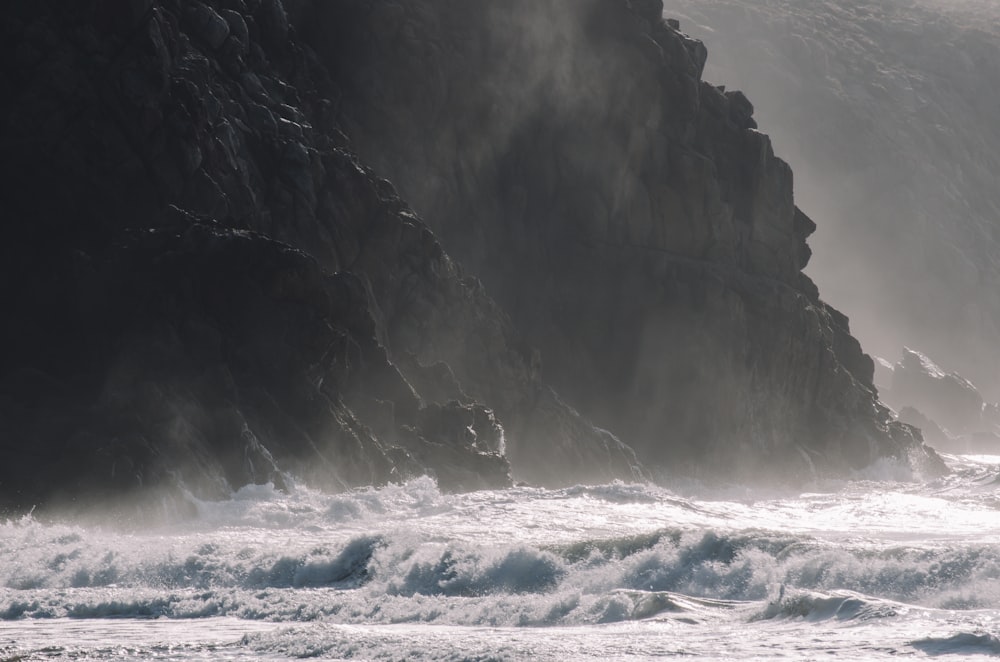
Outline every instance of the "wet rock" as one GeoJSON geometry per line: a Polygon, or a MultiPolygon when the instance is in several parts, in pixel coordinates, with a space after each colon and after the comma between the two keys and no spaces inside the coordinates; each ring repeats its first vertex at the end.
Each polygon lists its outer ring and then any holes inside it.
{"type": "Polygon", "coordinates": [[[419,412],[420,434],[415,429],[411,435],[404,435],[402,443],[417,461],[430,469],[442,489],[452,490],[494,489],[510,485],[509,466],[503,455],[503,430],[491,411],[477,405],[465,405],[452,402],[445,405],[429,404],[419,412]]]}

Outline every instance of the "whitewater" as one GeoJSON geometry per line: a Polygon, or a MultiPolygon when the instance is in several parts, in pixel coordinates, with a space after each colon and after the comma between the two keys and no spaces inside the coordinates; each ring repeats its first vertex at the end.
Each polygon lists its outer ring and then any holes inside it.
{"type": "Polygon", "coordinates": [[[196,513],[154,525],[43,521],[27,515],[0,524],[0,660],[100,659],[221,660],[231,659],[472,660],[625,660],[676,657],[789,660],[922,658],[957,655],[963,660],[1000,658],[1000,456],[946,456],[953,473],[925,482],[898,465],[885,464],[847,481],[817,483],[807,492],[707,486],[691,482],[667,486],[621,484],[551,489],[529,487],[444,495],[430,478],[331,496],[299,485],[283,493],[268,485],[244,488],[224,502],[197,502],[196,513]]]}

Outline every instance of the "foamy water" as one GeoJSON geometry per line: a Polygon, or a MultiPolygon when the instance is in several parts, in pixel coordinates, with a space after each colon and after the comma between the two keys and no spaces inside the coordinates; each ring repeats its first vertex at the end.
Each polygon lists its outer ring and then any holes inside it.
{"type": "Polygon", "coordinates": [[[267,486],[243,489],[227,502],[198,504],[198,516],[140,532],[21,519],[0,526],[0,659],[377,659],[381,660],[632,659],[685,655],[714,659],[816,659],[834,653],[847,660],[962,654],[964,660],[1000,655],[1000,457],[949,457],[954,474],[925,484],[893,466],[876,467],[853,481],[817,485],[809,493],[774,495],[741,488],[713,491],[697,486],[605,485],[553,490],[526,488],[443,496],[430,479],[330,496],[300,487],[285,495],[267,486]]]}

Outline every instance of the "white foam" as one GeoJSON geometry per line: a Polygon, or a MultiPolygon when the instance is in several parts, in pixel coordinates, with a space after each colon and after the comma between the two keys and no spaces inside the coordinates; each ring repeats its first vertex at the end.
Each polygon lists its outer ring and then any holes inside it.
{"type": "MultiPolygon", "coordinates": [[[[1000,459],[948,456],[956,473],[929,483],[898,481],[881,469],[810,493],[780,496],[737,487],[721,495],[682,496],[662,487],[618,483],[553,490],[526,488],[443,496],[430,479],[331,496],[299,486],[286,494],[265,485],[242,490],[223,503],[200,503],[195,519],[145,531],[124,532],[83,525],[40,523],[29,517],[0,524],[0,618],[13,625],[52,619],[89,620],[164,619],[181,623],[236,618],[249,622],[299,624],[302,649],[285,630],[270,630],[236,645],[240,651],[279,658],[297,651],[320,650],[322,655],[390,655],[395,627],[419,627],[480,642],[472,648],[503,656],[472,634],[478,628],[582,628],[592,640],[591,652],[603,650],[603,629],[649,622],[660,628],[688,628],[708,648],[708,630],[821,627],[828,623],[895,622],[896,653],[935,630],[908,631],[929,614],[987,614],[1000,620],[1000,526],[993,475],[1000,459]],[[343,627],[362,628],[367,635],[351,640],[343,627]]],[[[516,651],[536,646],[556,657],[553,640],[511,633],[508,643],[516,651]]],[[[425,648],[415,648],[414,657],[444,655],[429,633],[425,648]]],[[[650,637],[643,654],[655,649],[650,637]]]]}

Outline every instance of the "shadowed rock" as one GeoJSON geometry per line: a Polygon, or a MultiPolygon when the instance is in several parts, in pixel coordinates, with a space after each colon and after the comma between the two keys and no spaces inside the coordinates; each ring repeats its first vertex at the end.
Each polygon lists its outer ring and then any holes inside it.
{"type": "Polygon", "coordinates": [[[335,490],[431,473],[445,490],[498,487],[515,477],[549,485],[642,477],[637,455],[668,469],[782,476],[814,466],[839,472],[887,455],[920,454],[919,441],[875,400],[871,363],[848,331],[846,318],[824,304],[801,270],[810,255],[804,239],[816,226],[793,205],[791,171],[754,127],[749,100],[701,82],[706,48],[659,19],[659,2],[382,2],[91,0],[72,4],[41,0],[11,5],[0,36],[0,202],[8,222],[0,260],[7,316],[0,396],[0,497],[11,508],[72,501],[90,493],[112,498],[160,489],[216,498],[243,484],[296,479],[335,490]],[[388,174],[415,205],[415,212],[377,172],[388,174]],[[472,276],[446,253],[437,235],[479,276],[472,276]]]}
{"type": "MultiPolygon", "coordinates": [[[[300,2],[297,24],[328,67],[339,98],[340,117],[360,155],[389,176],[439,235],[449,251],[476,273],[544,358],[544,376],[567,400],[636,449],[642,461],[677,470],[777,477],[860,467],[883,455],[907,455],[921,443],[877,401],[872,381],[873,363],[849,332],[847,318],[821,301],[815,285],[801,272],[812,254],[804,240],[817,227],[793,202],[791,168],[774,154],[768,137],[755,130],[752,104],[742,92],[724,91],[701,80],[706,48],[660,17],[661,3],[604,0],[501,3],[352,1],[334,3],[300,2]]],[[[512,441],[509,452],[515,460],[522,450],[512,441]]]]}
{"type": "MultiPolygon", "coordinates": [[[[5,440],[0,485],[4,505],[20,507],[93,495],[182,487],[200,496],[217,497],[248,482],[287,483],[290,475],[333,490],[431,473],[445,490],[509,485],[503,422],[509,439],[542,414],[579,419],[567,405],[549,406],[537,356],[483,289],[444,253],[434,236],[387,183],[357,161],[335,119],[325,69],[295,37],[282,2],[135,2],[96,0],[67,7],[55,2],[15,2],[3,26],[0,202],[11,221],[3,248],[4,300],[9,305],[0,388],[0,432],[5,440]]],[[[580,418],[575,439],[531,439],[564,449],[536,468],[540,480],[552,479],[561,460],[596,444],[606,456],[579,476],[596,480],[636,477],[634,457],[580,418]]]]}

